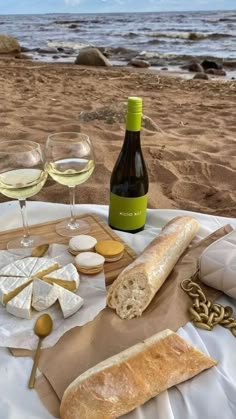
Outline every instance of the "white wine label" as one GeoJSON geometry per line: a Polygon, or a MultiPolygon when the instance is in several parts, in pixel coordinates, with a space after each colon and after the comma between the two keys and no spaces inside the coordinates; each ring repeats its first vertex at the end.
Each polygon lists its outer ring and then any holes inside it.
{"type": "Polygon", "coordinates": [[[122,197],[112,193],[110,195],[109,218],[109,225],[117,229],[127,231],[137,230],[145,225],[146,220],[147,198],[147,194],[143,196],[139,197],[132,198],[122,197]]]}

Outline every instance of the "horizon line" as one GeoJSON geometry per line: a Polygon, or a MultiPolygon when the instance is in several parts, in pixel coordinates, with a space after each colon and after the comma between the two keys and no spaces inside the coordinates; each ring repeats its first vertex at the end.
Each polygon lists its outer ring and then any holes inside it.
{"type": "Polygon", "coordinates": [[[62,15],[69,14],[121,14],[132,14],[153,13],[198,13],[205,12],[203,13],[214,12],[236,12],[236,9],[213,9],[205,10],[200,9],[202,10],[165,10],[155,11],[151,10],[147,11],[142,11],[132,12],[126,11],[98,12],[61,12],[45,12],[29,13],[25,12],[17,13],[0,13],[0,16],[4,16],[31,15],[59,15],[64,14],[62,15]]]}

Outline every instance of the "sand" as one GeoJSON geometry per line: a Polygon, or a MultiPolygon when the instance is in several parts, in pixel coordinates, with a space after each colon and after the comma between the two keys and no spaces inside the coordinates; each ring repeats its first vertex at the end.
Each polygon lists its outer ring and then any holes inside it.
{"type": "MultiPolygon", "coordinates": [[[[138,95],[144,98],[145,114],[157,124],[157,130],[144,128],[142,132],[142,147],[149,174],[150,187],[148,208],[176,208],[232,217],[236,215],[236,81],[211,81],[185,80],[151,71],[139,70],[134,71],[120,68],[88,68],[68,64],[52,63],[54,64],[36,63],[26,60],[0,60],[0,94],[1,98],[0,111],[0,140],[9,139],[33,140],[45,145],[48,134],[63,131],[77,131],[87,133],[93,141],[96,157],[96,169],[91,178],[84,184],[77,188],[76,203],[85,203],[108,204],[110,174],[121,147],[124,135],[124,122],[119,119],[108,123],[103,120],[81,121],[79,116],[82,111],[91,111],[101,107],[119,104],[125,101],[129,95],[138,95]]],[[[68,203],[67,188],[48,180],[42,191],[30,199],[51,202],[68,203]]],[[[7,201],[7,197],[0,195],[0,202],[7,201]]]]}

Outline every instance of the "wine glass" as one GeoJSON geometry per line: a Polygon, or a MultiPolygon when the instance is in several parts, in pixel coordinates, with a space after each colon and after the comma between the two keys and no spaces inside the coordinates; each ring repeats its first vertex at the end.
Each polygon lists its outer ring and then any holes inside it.
{"type": "Polygon", "coordinates": [[[32,236],[29,232],[26,208],[26,199],[38,193],[42,188],[47,178],[47,173],[44,169],[44,164],[42,152],[40,145],[38,143],[30,141],[12,140],[0,141],[0,193],[9,198],[18,199],[21,211],[23,228],[23,237],[22,237],[9,241],[6,248],[16,254],[21,254],[22,249],[28,249],[46,242],[42,236],[32,236]]]}
{"type": "Polygon", "coordinates": [[[64,221],[56,225],[56,232],[60,235],[70,237],[83,233],[87,233],[90,229],[89,223],[85,221],[76,219],[75,210],[75,187],[87,181],[92,174],[95,166],[94,159],[94,153],[92,144],[88,136],[85,134],[73,132],[62,132],[49,135],[46,145],[46,170],[54,180],[60,184],[65,185],[69,187],[70,207],[71,216],[69,220],[64,221]]]}

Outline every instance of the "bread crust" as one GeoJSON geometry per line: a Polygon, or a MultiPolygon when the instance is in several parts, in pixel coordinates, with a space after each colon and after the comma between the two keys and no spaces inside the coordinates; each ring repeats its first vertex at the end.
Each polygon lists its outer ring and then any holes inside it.
{"type": "Polygon", "coordinates": [[[179,216],[167,223],[162,230],[160,235],[151,242],[137,258],[137,259],[124,269],[110,287],[107,296],[107,305],[114,309],[121,318],[131,318],[140,316],[150,303],[158,290],[169,275],[179,258],[186,249],[199,230],[199,223],[193,217],[187,216],[179,216]],[[136,292],[136,287],[140,287],[140,293],[136,292]],[[126,308],[131,305],[131,310],[126,308]],[[129,291],[123,291],[128,287],[129,291]]]}
{"type": "Polygon", "coordinates": [[[195,348],[178,335],[168,330],[157,334],[136,345],[120,353],[90,369],[72,382],[63,395],[60,409],[61,419],[114,419],[131,411],[165,390],[173,386],[191,378],[204,370],[216,365],[215,361],[195,348]]]}

